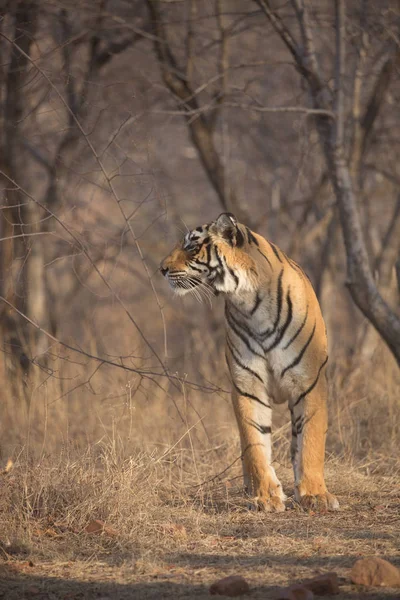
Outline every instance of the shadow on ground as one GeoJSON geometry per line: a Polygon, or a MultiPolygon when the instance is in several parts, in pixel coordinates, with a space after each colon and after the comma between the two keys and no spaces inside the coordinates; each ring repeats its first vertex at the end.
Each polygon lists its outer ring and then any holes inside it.
{"type": "MultiPolygon", "coordinates": [[[[6,600],[129,600],[135,599],[142,600],[167,598],[199,598],[210,599],[207,585],[161,581],[131,582],[126,584],[113,582],[90,582],[67,579],[19,574],[14,573],[4,565],[0,577],[0,598],[6,600]]],[[[327,600],[330,598],[338,600],[393,600],[399,600],[399,591],[383,589],[366,591],[354,590],[348,591],[344,590],[341,594],[332,597],[326,596],[327,600]]],[[[248,597],[254,599],[273,600],[277,595],[277,586],[271,586],[259,585],[252,587],[250,593],[243,597],[248,597]]]]}
{"type": "MultiPolygon", "coordinates": [[[[212,566],[215,568],[225,570],[233,565],[243,569],[247,568],[249,569],[262,565],[273,568],[292,567],[309,567],[326,572],[333,571],[340,567],[349,568],[355,563],[355,557],[346,555],[319,555],[315,554],[303,557],[291,554],[284,555],[268,554],[263,553],[243,556],[243,555],[233,557],[231,554],[197,554],[175,553],[164,556],[167,563],[198,569],[203,568],[205,564],[209,567],[212,566]]],[[[400,559],[396,556],[385,555],[385,559],[396,565],[397,565],[400,559]]],[[[396,598],[400,599],[400,589],[396,598]]]]}

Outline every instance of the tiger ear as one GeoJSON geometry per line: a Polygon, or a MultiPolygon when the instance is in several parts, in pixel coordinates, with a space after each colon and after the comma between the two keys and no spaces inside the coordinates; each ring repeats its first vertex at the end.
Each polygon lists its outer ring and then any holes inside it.
{"type": "Polygon", "coordinates": [[[231,213],[221,213],[215,222],[217,233],[227,241],[233,246],[236,246],[238,228],[237,227],[237,220],[235,216],[231,213]]]}

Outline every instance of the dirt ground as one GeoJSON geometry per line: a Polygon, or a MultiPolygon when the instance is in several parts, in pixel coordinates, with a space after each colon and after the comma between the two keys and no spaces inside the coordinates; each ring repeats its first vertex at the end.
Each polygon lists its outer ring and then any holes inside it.
{"type": "MultiPolygon", "coordinates": [[[[34,598],[40,600],[75,600],[81,599],[124,600],[130,598],[209,598],[209,585],[219,578],[233,574],[242,574],[252,587],[248,597],[256,599],[276,598],[278,588],[323,573],[334,571],[339,575],[341,593],[335,599],[400,599],[400,589],[361,588],[350,583],[349,570],[358,558],[371,555],[383,557],[400,567],[400,483],[398,477],[387,475],[369,475],[353,469],[342,470],[340,477],[331,469],[328,480],[340,499],[341,509],[338,513],[316,514],[304,513],[289,502],[288,510],[282,514],[251,513],[247,511],[237,489],[214,487],[205,495],[162,504],[153,512],[135,506],[140,527],[140,536],[131,537],[128,524],[119,523],[112,533],[90,534],[78,530],[72,531],[55,523],[49,525],[29,523],[25,542],[14,537],[12,543],[2,544],[2,562],[0,566],[0,598],[7,600],[34,598]]],[[[0,527],[7,529],[3,511],[0,527]]]]}

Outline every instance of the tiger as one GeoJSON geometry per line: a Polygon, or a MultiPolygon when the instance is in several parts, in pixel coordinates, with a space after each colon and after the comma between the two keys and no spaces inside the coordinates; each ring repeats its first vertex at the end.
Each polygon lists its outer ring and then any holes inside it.
{"type": "Polygon", "coordinates": [[[337,498],[327,490],[324,477],[324,462],[327,427],[327,405],[328,393],[326,370],[328,358],[326,329],[319,303],[309,279],[300,266],[273,243],[237,221],[233,214],[224,212],[214,221],[189,231],[160,265],[161,274],[165,276],[175,293],[181,296],[197,290],[225,296],[226,358],[232,386],[232,400],[240,437],[244,485],[252,509],[273,512],[284,512],[286,496],[272,464],[271,447],[272,404],[288,403],[292,424],[290,453],[294,474],[294,501],[306,510],[336,510],[340,507],[337,498]]]}

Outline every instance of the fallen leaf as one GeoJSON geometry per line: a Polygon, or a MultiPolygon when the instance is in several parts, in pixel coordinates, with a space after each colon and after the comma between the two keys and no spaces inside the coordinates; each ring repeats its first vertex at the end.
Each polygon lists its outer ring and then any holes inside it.
{"type": "Polygon", "coordinates": [[[103,521],[99,520],[92,520],[87,525],[84,530],[86,533],[93,534],[104,534],[111,537],[118,535],[118,531],[115,529],[106,525],[103,521]]]}
{"type": "Polygon", "coordinates": [[[166,524],[161,524],[160,526],[162,533],[173,536],[186,537],[187,535],[187,531],[184,525],[176,523],[164,523],[166,524]]]}

